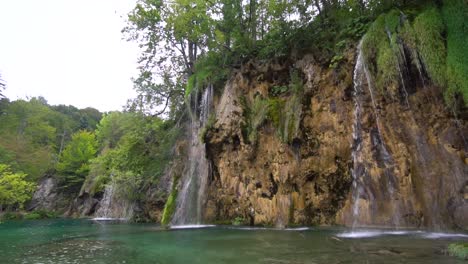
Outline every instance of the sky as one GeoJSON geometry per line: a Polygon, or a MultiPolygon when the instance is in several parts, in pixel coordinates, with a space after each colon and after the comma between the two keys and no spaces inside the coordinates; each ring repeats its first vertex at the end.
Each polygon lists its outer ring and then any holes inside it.
{"type": "Polygon", "coordinates": [[[121,110],[127,100],[135,96],[131,79],[137,75],[138,48],[136,43],[127,42],[121,32],[125,24],[126,14],[134,7],[136,0],[21,0],[0,0],[0,73],[7,86],[5,94],[10,100],[35,96],[43,96],[51,105],[60,104],[73,105],[79,108],[93,107],[101,111],[121,110]]]}

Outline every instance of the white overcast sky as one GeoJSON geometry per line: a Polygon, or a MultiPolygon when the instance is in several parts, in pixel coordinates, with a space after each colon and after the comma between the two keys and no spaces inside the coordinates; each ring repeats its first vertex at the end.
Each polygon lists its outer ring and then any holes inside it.
{"type": "Polygon", "coordinates": [[[102,111],[121,110],[127,99],[135,96],[130,78],[137,75],[136,64],[138,49],[136,43],[125,42],[120,31],[125,25],[126,14],[134,7],[136,0],[0,0],[0,73],[7,84],[6,96],[12,100],[29,96],[44,96],[50,104],[69,104],[82,108],[90,106],[102,111]]]}

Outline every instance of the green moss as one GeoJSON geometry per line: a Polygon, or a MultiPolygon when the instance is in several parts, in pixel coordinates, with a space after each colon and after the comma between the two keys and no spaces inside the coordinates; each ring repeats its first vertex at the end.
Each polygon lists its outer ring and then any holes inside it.
{"type": "Polygon", "coordinates": [[[399,83],[399,75],[398,71],[399,67],[398,62],[399,64],[399,48],[397,45],[397,37],[396,33],[400,25],[400,15],[398,11],[394,10],[387,14],[381,14],[370,27],[363,40],[362,47],[364,56],[370,71],[376,82],[377,89],[382,92],[388,86],[399,83]]]}
{"type": "MultiPolygon", "coordinates": [[[[378,49],[381,45],[381,42],[387,40],[388,38],[385,31],[385,15],[380,15],[371,25],[368,30],[363,39],[362,46],[364,56],[368,62],[375,61],[378,53],[378,49]]],[[[372,68],[372,63],[369,63],[370,69],[375,72],[376,69],[372,68]]]]}
{"type": "Polygon", "coordinates": [[[257,137],[258,128],[264,123],[267,118],[268,110],[268,100],[263,99],[261,96],[256,96],[253,101],[254,102],[249,102],[246,97],[241,97],[240,101],[243,108],[243,115],[244,121],[241,127],[243,136],[246,141],[254,144],[256,143],[257,137]]]}
{"type": "Polygon", "coordinates": [[[447,75],[448,86],[444,96],[448,105],[455,107],[457,94],[461,95],[466,107],[468,104],[468,80],[467,76],[468,70],[468,50],[466,46],[468,42],[468,34],[467,30],[468,26],[468,6],[461,0],[445,0],[442,11],[443,17],[447,30],[447,75]]]}
{"type": "Polygon", "coordinates": [[[448,252],[450,256],[454,256],[459,258],[461,259],[468,260],[468,243],[450,243],[448,247],[448,252]]]}
{"type": "Polygon", "coordinates": [[[281,124],[281,117],[283,109],[285,104],[283,99],[277,98],[269,98],[268,101],[268,118],[272,123],[274,127],[279,128],[281,124]]]}
{"type": "Polygon", "coordinates": [[[445,64],[446,56],[446,51],[443,37],[444,29],[444,25],[439,11],[435,7],[431,7],[423,12],[418,16],[416,18],[413,25],[415,34],[417,38],[417,46],[419,53],[422,57],[423,63],[428,74],[432,81],[437,85],[441,87],[445,87],[445,80],[446,68],[445,64]]]}
{"type": "Polygon", "coordinates": [[[385,29],[392,33],[396,33],[400,25],[400,11],[393,9],[385,15],[385,29]]]}
{"type": "Polygon", "coordinates": [[[177,187],[179,179],[179,177],[175,177],[174,180],[171,192],[166,202],[163,212],[161,220],[161,224],[166,227],[170,222],[176,208],[176,201],[178,193],[177,187]]]}
{"type": "Polygon", "coordinates": [[[206,135],[209,130],[213,127],[216,121],[216,118],[214,113],[211,113],[209,116],[207,121],[203,128],[201,130],[199,134],[199,136],[200,142],[205,143],[206,139],[206,135]]]}
{"type": "Polygon", "coordinates": [[[186,99],[189,98],[190,95],[194,89],[194,88],[196,85],[196,75],[193,75],[188,78],[185,91],[185,97],[186,99]]]}

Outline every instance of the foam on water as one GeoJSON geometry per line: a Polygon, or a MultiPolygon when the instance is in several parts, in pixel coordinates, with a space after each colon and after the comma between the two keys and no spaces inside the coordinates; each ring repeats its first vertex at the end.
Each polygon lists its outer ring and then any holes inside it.
{"type": "Polygon", "coordinates": [[[96,218],[92,218],[91,220],[96,221],[126,221],[129,219],[125,218],[118,218],[102,217],[94,217],[96,218]]]}
{"type": "Polygon", "coordinates": [[[425,233],[423,236],[423,237],[431,239],[446,238],[468,238],[468,234],[452,233],[440,233],[433,232],[429,233],[425,233]]]}
{"type": "Polygon", "coordinates": [[[415,231],[401,230],[388,231],[380,230],[361,230],[363,231],[358,231],[346,232],[338,234],[337,237],[346,238],[366,238],[383,236],[390,235],[413,235],[420,236],[424,238],[432,239],[447,238],[468,238],[468,234],[454,233],[427,232],[419,230],[415,231]]]}
{"type": "Polygon", "coordinates": [[[346,238],[366,238],[382,236],[389,235],[407,235],[421,233],[423,232],[419,231],[402,231],[404,230],[392,231],[372,230],[361,230],[363,231],[358,231],[346,232],[338,234],[337,237],[346,238]]]}
{"type": "Polygon", "coordinates": [[[283,230],[288,231],[302,231],[309,230],[312,228],[306,227],[299,227],[295,228],[286,228],[283,230]]]}
{"type": "Polygon", "coordinates": [[[174,225],[176,226],[171,226],[170,229],[197,229],[206,228],[215,227],[215,225],[174,225]]]}

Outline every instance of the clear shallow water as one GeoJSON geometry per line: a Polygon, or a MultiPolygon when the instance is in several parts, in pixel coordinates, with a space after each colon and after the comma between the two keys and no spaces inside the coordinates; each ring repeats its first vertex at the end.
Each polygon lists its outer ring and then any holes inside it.
{"type": "Polygon", "coordinates": [[[254,228],[210,227],[191,229],[178,229],[165,231],[154,225],[91,221],[87,220],[46,220],[42,221],[19,221],[0,224],[0,263],[185,263],[308,263],[313,264],[378,263],[456,263],[467,263],[443,254],[448,243],[455,241],[468,241],[468,237],[464,236],[430,235],[434,233],[400,231],[391,233],[376,230],[363,232],[375,232],[370,236],[356,236],[347,238],[345,229],[328,229],[302,228],[286,230],[279,230],[254,228]]]}

